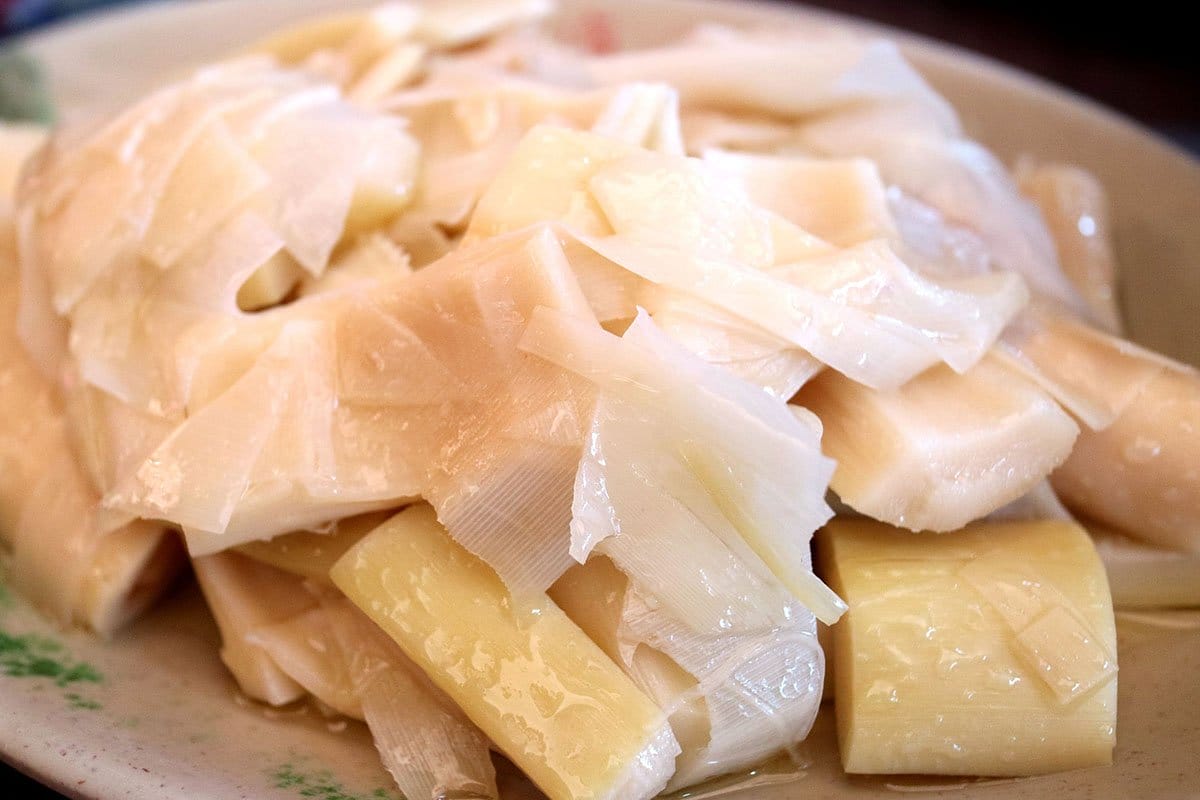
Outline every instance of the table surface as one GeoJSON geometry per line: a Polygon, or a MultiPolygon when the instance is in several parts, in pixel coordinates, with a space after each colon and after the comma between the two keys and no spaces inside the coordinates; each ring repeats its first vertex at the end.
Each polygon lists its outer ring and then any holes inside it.
{"type": "MultiPolygon", "coordinates": [[[[964,3],[953,0],[808,0],[807,4],[871,19],[978,51],[1083,93],[1152,127],[1200,155],[1200,48],[1185,38],[1192,35],[1177,6],[1155,1],[1139,4],[1140,14],[1131,17],[1128,6],[1091,3],[1061,3],[1048,15],[1044,3],[1010,2],[964,3]]],[[[0,796],[30,800],[63,800],[62,796],[0,762],[0,796]]],[[[14,10],[55,7],[61,13],[98,3],[93,0],[68,0],[56,3],[0,0],[0,20],[15,19],[14,10]]],[[[37,21],[30,14],[16,21],[26,30],[37,21]]]]}

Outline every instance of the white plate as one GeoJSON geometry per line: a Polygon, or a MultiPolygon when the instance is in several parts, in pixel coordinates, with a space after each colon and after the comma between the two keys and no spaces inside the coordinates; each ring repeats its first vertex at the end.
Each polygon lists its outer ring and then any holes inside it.
{"type": "MultiPolygon", "coordinates": [[[[193,589],[184,589],[113,643],[52,629],[4,590],[0,575],[0,756],[69,795],[84,798],[315,800],[379,800],[397,797],[362,726],[324,720],[311,710],[273,712],[240,699],[217,657],[218,638],[193,589]]],[[[935,85],[957,105],[970,131],[1008,159],[1023,152],[1078,162],[1097,172],[1113,196],[1116,229],[1125,282],[1124,306],[1136,339],[1198,364],[1200,347],[1195,321],[1200,292],[1200,165],[1127,121],[1078,98],[974,55],[893,33],[935,85]]],[[[1195,797],[1200,794],[1200,678],[1200,613],[1161,615],[1169,627],[1126,618],[1120,620],[1120,725],[1115,766],[1033,779],[975,784],[961,794],[973,798],[1195,797]]],[[[137,93],[191,64],[225,53],[292,18],[362,3],[331,0],[209,0],[205,3],[144,5],[46,31],[26,41],[27,49],[47,67],[58,102],[70,114],[88,114],[137,93]]],[[[702,19],[739,23],[847,24],[835,17],[792,7],[671,0],[567,3],[566,28],[581,10],[604,8],[625,42],[639,44],[672,37],[702,19]]],[[[825,712],[805,747],[811,763],[803,775],[784,785],[759,785],[735,797],[772,800],[800,797],[845,798],[893,795],[887,780],[848,778],[839,769],[830,714],[825,712]]],[[[896,788],[919,788],[908,779],[892,781],[896,788]]]]}

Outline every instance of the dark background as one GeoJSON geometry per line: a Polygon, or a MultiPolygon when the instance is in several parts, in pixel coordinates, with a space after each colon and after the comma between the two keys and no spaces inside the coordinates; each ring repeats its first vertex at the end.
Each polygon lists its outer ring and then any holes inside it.
{"type": "Polygon", "coordinates": [[[1153,0],[1138,2],[1029,2],[1025,0],[969,2],[950,0],[810,0],[806,4],[866,18],[969,48],[1064,85],[1118,110],[1154,128],[1196,152],[1200,152],[1200,42],[1187,5],[1153,0]]]}
{"type": "MultiPolygon", "coordinates": [[[[943,0],[810,0],[810,5],[867,18],[979,51],[1075,90],[1143,122],[1195,152],[1200,152],[1200,39],[1190,19],[1190,6],[1155,1],[1134,3],[978,2],[943,0]]],[[[18,800],[58,800],[59,796],[0,763],[0,797],[18,800]]]]}

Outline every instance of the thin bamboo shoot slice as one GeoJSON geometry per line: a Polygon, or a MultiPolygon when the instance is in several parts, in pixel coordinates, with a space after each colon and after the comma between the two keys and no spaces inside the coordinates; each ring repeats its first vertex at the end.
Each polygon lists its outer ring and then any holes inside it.
{"type": "Polygon", "coordinates": [[[572,800],[578,797],[642,799],[652,797],[666,784],[679,749],[661,711],[545,595],[532,605],[515,604],[494,572],[455,543],[438,523],[432,509],[420,505],[397,515],[351,549],[333,569],[334,583],[393,639],[552,800],[572,800]]]}
{"type": "Polygon", "coordinates": [[[1120,335],[1123,326],[1117,296],[1117,268],[1113,245],[1108,199],[1103,187],[1092,174],[1081,168],[1065,164],[1053,163],[1038,164],[1026,159],[1017,162],[1016,177],[1022,192],[1037,204],[1052,235],[1063,271],[1083,296],[1098,323],[1110,333],[1120,335]]]}
{"type": "Polygon", "coordinates": [[[815,159],[753,155],[709,149],[703,156],[704,161],[719,170],[736,177],[751,199],[759,205],[775,212],[809,232],[839,247],[848,247],[875,239],[895,239],[898,233],[887,204],[886,189],[875,165],[867,159],[815,159]]]}
{"type": "Polygon", "coordinates": [[[211,234],[227,218],[239,210],[243,203],[267,184],[268,176],[245,149],[235,140],[227,125],[217,119],[203,131],[184,154],[169,180],[147,229],[141,238],[141,248],[144,255],[163,269],[171,267],[187,249],[211,234]]]}
{"type": "Polygon", "coordinates": [[[593,132],[638,146],[672,155],[684,155],[684,148],[679,119],[679,101],[677,93],[669,86],[662,84],[638,84],[619,87],[592,127],[593,132]]]}
{"type": "Polygon", "coordinates": [[[709,738],[703,748],[683,754],[670,786],[677,789],[719,775],[751,767],[774,753],[788,749],[807,736],[819,708],[824,670],[824,658],[816,637],[816,622],[810,612],[796,605],[786,625],[745,634],[736,632],[700,633],[674,619],[647,594],[635,588],[627,594],[622,620],[630,639],[644,643],[683,668],[699,682],[690,694],[702,699],[708,720],[709,738]]]}
{"type": "Polygon", "coordinates": [[[318,700],[338,713],[357,719],[364,719],[360,695],[351,677],[344,654],[333,626],[338,621],[330,617],[326,607],[317,605],[286,619],[251,628],[244,636],[248,645],[261,648],[280,670],[318,700]]]}
{"type": "Polygon", "coordinates": [[[170,587],[186,563],[185,551],[178,536],[157,523],[138,520],[108,534],[99,542],[92,560],[86,572],[74,616],[75,621],[104,637],[111,637],[150,608],[170,587]]]}
{"type": "Polygon", "coordinates": [[[823,155],[868,157],[876,162],[885,181],[895,185],[943,214],[946,220],[968,228],[982,239],[994,265],[999,269],[1020,274],[1035,293],[1048,297],[1084,315],[1088,308],[1059,265],[1053,241],[1037,208],[1022,196],[1007,170],[992,153],[973,141],[935,131],[917,132],[913,119],[894,117],[895,110],[880,106],[851,109],[819,119],[801,128],[801,135],[810,146],[823,155]],[[892,132],[896,124],[908,128],[908,135],[898,136],[892,132]]]}
{"type": "Polygon", "coordinates": [[[1028,775],[1111,763],[1115,735],[1117,686],[1115,627],[1104,569],[1084,529],[1070,522],[983,523],[945,536],[917,536],[868,520],[836,520],[820,533],[822,570],[850,601],[850,612],[833,630],[837,664],[836,710],[843,765],[851,773],[910,773],[968,775],[1028,775]]]}
{"type": "Polygon", "coordinates": [[[549,591],[550,598],[616,663],[622,667],[629,676],[667,715],[681,752],[676,761],[676,774],[687,764],[696,760],[710,740],[711,732],[704,696],[697,691],[697,680],[668,656],[635,638],[625,625],[624,618],[629,583],[627,577],[605,556],[595,556],[586,563],[573,566],[549,591]]]}
{"type": "Polygon", "coordinates": [[[643,313],[620,339],[593,325],[539,309],[520,346],[594,382],[601,392],[586,453],[576,480],[572,528],[572,553],[580,561],[597,545],[685,621],[701,630],[753,629],[783,621],[773,585],[775,579],[822,617],[837,618],[839,603],[812,574],[803,531],[819,525],[830,515],[821,491],[832,465],[819,453],[819,430],[791,414],[781,401],[696,358],[662,334],[643,313]],[[650,553],[670,553],[669,540],[679,532],[654,520],[656,513],[667,514],[696,540],[706,541],[705,557],[715,559],[707,575],[664,581],[662,570],[672,563],[650,553]],[[727,583],[707,586],[722,575],[727,583]],[[708,600],[694,596],[699,586],[708,600]]]}
{"type": "Polygon", "coordinates": [[[283,336],[264,354],[257,364],[218,399],[187,419],[130,475],[104,500],[108,507],[151,518],[164,518],[199,532],[212,532],[213,536],[199,533],[189,538],[189,547],[196,556],[238,543],[220,539],[247,487],[262,451],[273,432],[296,377],[288,371],[293,348],[300,343],[294,336],[283,336]],[[247,412],[266,403],[266,415],[252,415],[247,412]]]}
{"type": "Polygon", "coordinates": [[[801,386],[824,368],[823,364],[805,351],[790,345],[755,325],[701,300],[672,292],[642,291],[642,297],[656,324],[670,337],[709,363],[718,365],[745,380],[761,387],[771,395],[786,400],[794,396],[801,386]]]}
{"type": "Polygon", "coordinates": [[[1016,368],[1048,392],[1065,408],[1091,429],[1098,430],[1108,427],[1139,395],[1148,383],[1166,369],[1187,369],[1166,358],[1122,339],[1106,334],[1065,315],[1041,309],[1030,309],[1005,331],[998,344],[997,351],[1016,368]]]}
{"type": "Polygon", "coordinates": [[[1139,393],[1109,427],[1099,431],[1084,431],[1064,464],[1051,477],[1053,485],[1068,507],[1147,542],[1189,552],[1200,552],[1200,378],[1195,371],[1181,367],[1164,370],[1144,385],[1139,393]]]}
{"type": "Polygon", "coordinates": [[[322,604],[362,706],[363,714],[383,762],[406,797],[417,798],[463,797],[496,800],[498,794],[488,739],[450,698],[435,685],[393,640],[344,597],[322,604]]]}
{"type": "Polygon", "coordinates": [[[830,485],[843,501],[861,513],[911,530],[952,530],[992,512],[1026,493],[1068,457],[1079,429],[1066,413],[1036,386],[987,357],[968,372],[960,375],[945,367],[932,368],[897,390],[875,392],[829,370],[803,387],[795,402],[813,411],[824,424],[823,446],[838,463],[830,485]]]}
{"type": "Polygon", "coordinates": [[[283,671],[263,647],[251,639],[254,629],[288,620],[316,606],[316,600],[304,587],[300,578],[235,553],[219,553],[193,559],[193,566],[199,584],[220,631],[222,640],[221,657],[245,693],[252,698],[274,705],[283,705],[304,696],[305,690],[283,671]]]}
{"type": "Polygon", "coordinates": [[[329,583],[329,570],[346,551],[370,531],[386,520],[391,514],[387,512],[375,512],[345,518],[330,524],[328,531],[300,531],[279,536],[269,540],[248,542],[237,547],[238,552],[255,560],[309,580],[324,583],[329,583]]]}
{"type": "Polygon", "coordinates": [[[597,253],[644,279],[674,291],[692,295],[760,327],[790,345],[801,348],[829,366],[865,384],[880,387],[898,386],[939,360],[923,333],[894,319],[879,317],[815,290],[764,271],[721,260],[616,236],[584,239],[597,253]],[[871,354],[888,353],[886,360],[871,354]]]}
{"type": "Polygon", "coordinates": [[[653,246],[678,249],[709,258],[730,260],[753,269],[760,269],[776,263],[772,232],[768,217],[751,203],[742,186],[699,160],[672,158],[640,150],[600,166],[587,180],[587,187],[616,234],[653,246]]]}
{"type": "Polygon", "coordinates": [[[661,611],[647,606],[646,597],[605,557],[595,557],[573,568],[550,590],[553,598],[667,713],[682,749],[669,789],[679,789],[711,777],[751,767],[770,755],[790,747],[805,736],[815,716],[820,699],[822,657],[814,639],[813,616],[798,612],[788,631],[774,630],[747,636],[730,633],[699,637],[661,611]]]}
{"type": "Polygon", "coordinates": [[[471,220],[468,237],[491,237],[538,222],[561,221],[576,230],[600,234],[612,232],[602,212],[587,190],[587,180],[606,164],[638,151],[633,145],[600,135],[540,125],[525,136],[480,199],[471,220]]]}
{"type": "Polygon", "coordinates": [[[794,37],[782,38],[769,33],[749,34],[720,30],[718,41],[690,41],[662,48],[617,53],[592,59],[587,66],[594,80],[603,85],[623,84],[638,80],[660,81],[676,87],[685,106],[745,112],[760,112],[772,117],[823,116],[823,112],[885,100],[909,101],[918,104],[946,131],[957,131],[958,125],[954,110],[930,88],[890,41],[865,41],[858,37],[821,38],[807,37],[800,46],[794,37]]]}
{"type": "Polygon", "coordinates": [[[943,361],[960,373],[978,362],[1009,323],[1025,305],[1029,296],[1023,282],[1016,275],[1001,273],[945,277],[935,281],[908,267],[885,241],[877,240],[852,247],[836,253],[813,256],[805,260],[774,267],[768,272],[794,285],[803,286],[851,307],[921,332],[929,348],[943,361]]]}

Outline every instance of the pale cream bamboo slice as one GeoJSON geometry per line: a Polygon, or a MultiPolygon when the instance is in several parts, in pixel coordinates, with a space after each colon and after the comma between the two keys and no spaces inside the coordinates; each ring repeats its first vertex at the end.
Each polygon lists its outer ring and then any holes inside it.
{"type": "Polygon", "coordinates": [[[18,281],[9,253],[4,220],[0,220],[0,485],[0,544],[14,548],[13,575],[15,582],[39,605],[62,623],[83,625],[104,636],[110,636],[147,608],[172,582],[183,562],[179,541],[160,524],[102,516],[96,491],[72,450],[59,389],[36,368],[17,339],[15,327],[18,281]]]}
{"type": "Polygon", "coordinates": [[[1112,424],[1103,430],[1082,432],[1068,460],[1050,477],[1055,489],[1069,508],[1126,532],[1142,540],[1165,547],[1200,553],[1200,375],[1187,369],[1164,369],[1144,386],[1112,424]]]}
{"type": "Polygon", "coordinates": [[[300,578],[233,552],[224,552],[193,559],[193,567],[201,589],[220,631],[222,640],[221,657],[244,693],[253,698],[274,705],[282,705],[305,696],[305,690],[279,667],[266,649],[251,640],[250,635],[255,629],[289,620],[317,605],[316,599],[306,591],[300,578]]]}
{"type": "Polygon", "coordinates": [[[942,365],[928,370],[896,390],[875,391],[829,369],[804,386],[794,402],[813,411],[824,425],[823,449],[839,463],[830,484],[841,500],[862,514],[913,530],[954,530],[1024,495],[1068,456],[1079,429],[1070,417],[1037,386],[988,357],[962,375],[942,365]]]}
{"type": "Polygon", "coordinates": [[[1068,164],[1021,161],[1014,173],[1021,191],[1039,207],[1053,240],[1062,269],[1086,302],[1096,322],[1109,332],[1119,334],[1123,327],[1118,303],[1117,266],[1114,253],[1107,195],[1099,181],[1088,171],[1068,164]]]}

